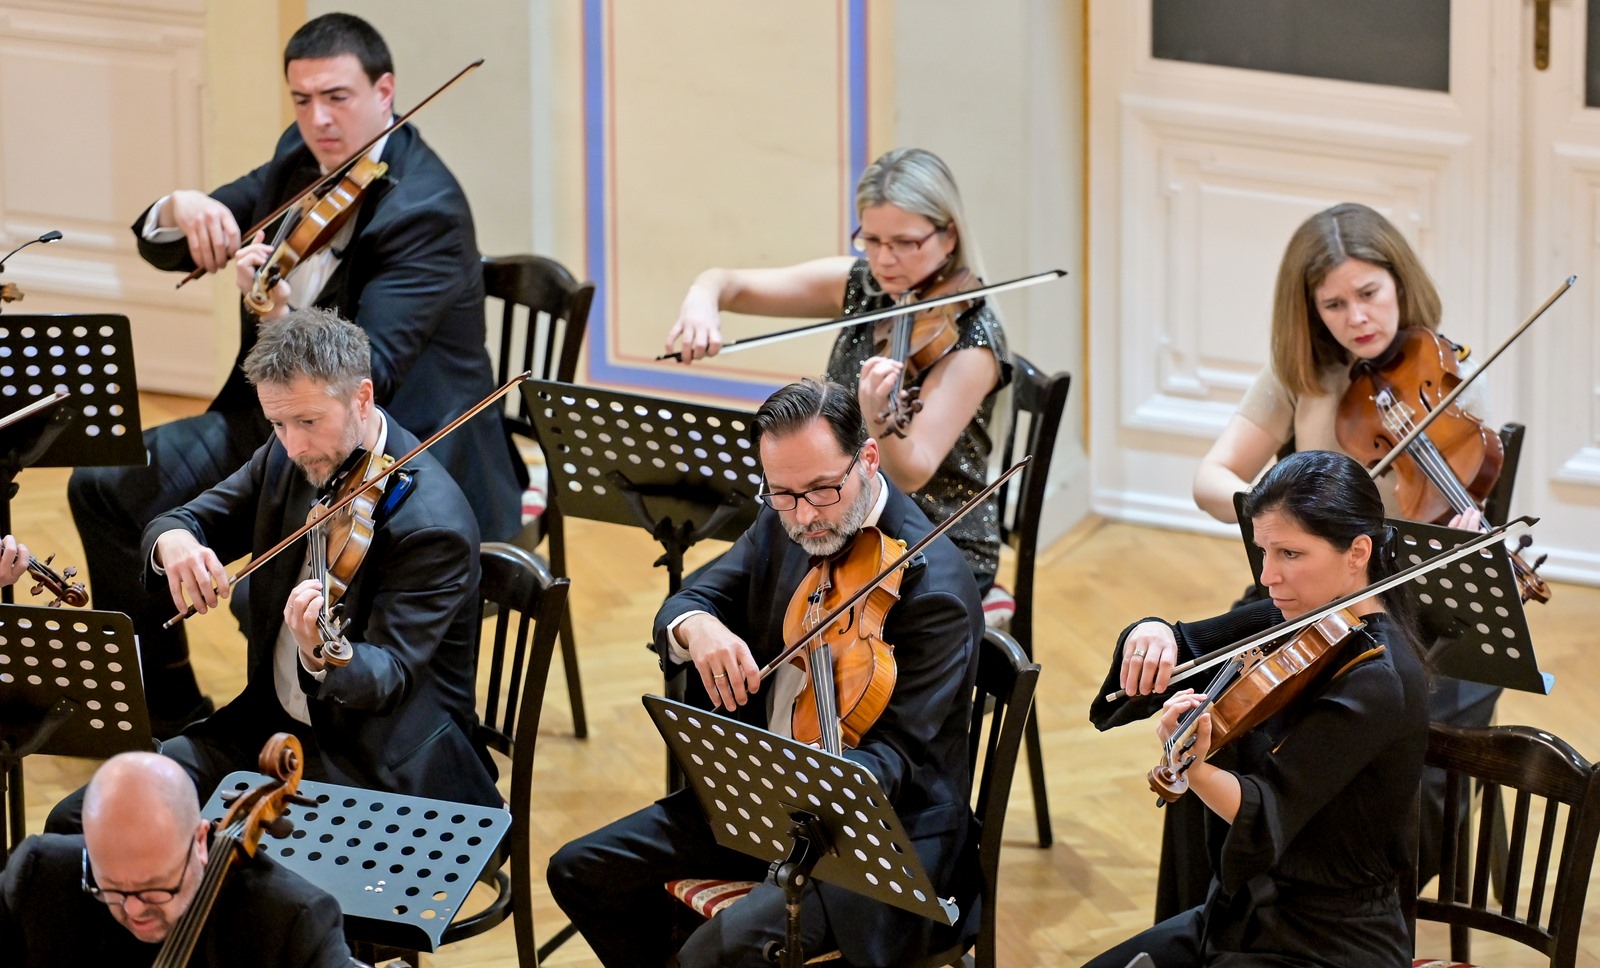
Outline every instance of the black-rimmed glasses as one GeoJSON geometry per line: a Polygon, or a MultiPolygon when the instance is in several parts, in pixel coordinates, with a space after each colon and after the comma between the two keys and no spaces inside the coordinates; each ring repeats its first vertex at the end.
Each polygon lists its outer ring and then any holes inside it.
{"type": "Polygon", "coordinates": [[[103,903],[109,905],[123,905],[129,897],[136,898],[146,905],[160,905],[172,901],[182,889],[194,854],[192,841],[187,848],[184,865],[178,883],[170,888],[154,888],[128,892],[102,889],[95,884],[86,848],[82,850],[81,885],[83,891],[103,903]]]}
{"type": "Polygon", "coordinates": [[[803,498],[814,507],[825,507],[837,504],[841,501],[843,487],[848,481],[851,473],[859,460],[861,451],[859,447],[841,478],[839,484],[813,488],[802,493],[764,490],[756,495],[757,499],[778,511],[791,511],[797,507],[799,499],[803,498]]]}

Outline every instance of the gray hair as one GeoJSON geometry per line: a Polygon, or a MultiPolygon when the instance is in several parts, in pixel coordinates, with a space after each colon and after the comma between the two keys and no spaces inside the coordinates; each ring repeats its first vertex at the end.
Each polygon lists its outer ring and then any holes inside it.
{"type": "Polygon", "coordinates": [[[966,268],[975,275],[982,276],[983,271],[975,240],[969,229],[959,191],[947,165],[933,153],[921,148],[896,148],[882,155],[864,170],[857,184],[855,202],[857,215],[872,207],[888,204],[928,219],[940,230],[955,227],[956,243],[950,261],[950,269],[966,268]]]}
{"type": "Polygon", "coordinates": [[[270,384],[287,387],[302,376],[327,385],[330,397],[349,397],[360,384],[371,376],[371,353],[369,340],[365,331],[328,310],[312,307],[292,311],[278,320],[261,325],[256,343],[247,354],[241,368],[252,385],[270,384]]]}

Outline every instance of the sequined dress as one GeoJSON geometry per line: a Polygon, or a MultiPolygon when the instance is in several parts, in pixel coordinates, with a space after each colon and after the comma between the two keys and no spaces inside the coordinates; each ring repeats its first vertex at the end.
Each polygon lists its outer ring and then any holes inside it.
{"type": "MultiPolygon", "coordinates": [[[[911,497],[932,522],[942,522],[986,485],[990,458],[994,445],[990,435],[998,393],[1011,379],[1011,362],[1003,331],[993,309],[986,303],[963,314],[958,321],[959,335],[953,350],[988,348],[999,361],[1000,377],[927,484],[911,497]]],[[[948,534],[963,554],[983,590],[987,590],[993,582],[999,559],[999,508],[993,496],[954,525],[948,534]]],[[[826,379],[854,388],[858,383],[862,362],[874,355],[873,323],[845,327],[836,340],[825,371],[826,379]]],[[[873,285],[866,260],[858,260],[849,272],[843,303],[843,315],[854,315],[890,306],[893,300],[873,285]]],[[[926,372],[907,386],[918,385],[926,372]]]]}

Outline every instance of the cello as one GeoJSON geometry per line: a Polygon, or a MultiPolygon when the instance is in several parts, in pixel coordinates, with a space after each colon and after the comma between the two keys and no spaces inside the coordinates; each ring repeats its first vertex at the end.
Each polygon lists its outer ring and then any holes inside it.
{"type": "Polygon", "coordinates": [[[214,828],[205,869],[194,899],[173,926],[154,961],[153,968],[183,968],[188,965],[210,913],[234,864],[254,856],[264,831],[280,839],[289,836],[294,827],[286,815],[290,804],[315,808],[317,801],[297,795],[303,768],[303,751],[299,740],[290,733],[275,733],[260,753],[258,767],[273,778],[248,791],[234,795],[224,819],[214,828]]]}

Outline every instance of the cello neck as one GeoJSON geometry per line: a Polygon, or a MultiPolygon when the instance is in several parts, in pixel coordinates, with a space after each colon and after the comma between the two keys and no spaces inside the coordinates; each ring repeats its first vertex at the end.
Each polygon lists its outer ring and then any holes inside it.
{"type": "Polygon", "coordinates": [[[231,827],[217,830],[212,836],[207,863],[198,888],[189,906],[174,924],[153,963],[151,968],[183,968],[188,965],[226,877],[232,866],[236,851],[241,845],[239,834],[243,824],[236,824],[231,827]]]}

